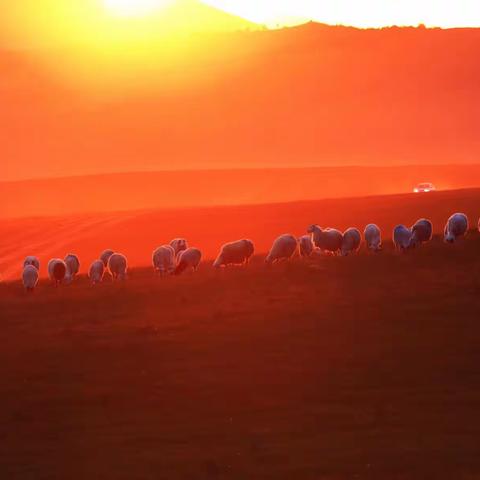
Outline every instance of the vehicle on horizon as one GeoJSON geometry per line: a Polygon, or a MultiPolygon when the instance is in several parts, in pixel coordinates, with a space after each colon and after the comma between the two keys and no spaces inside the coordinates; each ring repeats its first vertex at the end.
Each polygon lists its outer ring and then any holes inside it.
{"type": "Polygon", "coordinates": [[[425,182],[419,184],[413,189],[414,193],[426,193],[434,191],[436,191],[436,187],[431,183],[429,182],[425,182]]]}

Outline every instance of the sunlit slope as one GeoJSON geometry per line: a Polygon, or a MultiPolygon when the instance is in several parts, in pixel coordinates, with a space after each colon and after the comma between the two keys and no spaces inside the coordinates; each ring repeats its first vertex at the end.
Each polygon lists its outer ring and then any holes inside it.
{"type": "Polygon", "coordinates": [[[445,192],[423,195],[410,194],[359,198],[332,199],[274,204],[199,208],[165,209],[131,212],[118,212],[36,218],[7,219],[0,221],[0,273],[4,280],[19,278],[24,257],[28,255],[38,255],[42,263],[41,275],[46,276],[46,265],[50,258],[64,257],[69,252],[76,252],[82,260],[81,272],[86,272],[91,262],[107,247],[126,254],[132,267],[151,265],[151,251],[179,236],[187,238],[191,245],[201,248],[205,259],[212,260],[218,253],[220,246],[226,242],[242,238],[250,238],[255,242],[257,253],[266,253],[277,236],[284,233],[291,233],[299,236],[305,234],[307,227],[313,223],[338,228],[342,230],[353,226],[363,230],[368,223],[376,223],[383,229],[385,239],[391,238],[393,227],[400,223],[411,225],[419,218],[428,217],[433,223],[435,232],[440,235],[449,216],[458,211],[466,213],[470,219],[472,229],[476,228],[479,215],[480,193],[479,189],[445,192]]]}
{"type": "MultiPolygon", "coordinates": [[[[480,149],[477,130],[480,75],[477,53],[480,46],[480,30],[391,29],[370,31],[309,25],[300,28],[277,31],[200,35],[183,43],[181,54],[172,54],[169,62],[151,59],[125,73],[125,62],[111,70],[90,60],[77,72],[73,84],[56,74],[30,51],[5,54],[1,66],[0,100],[5,121],[0,131],[0,179],[102,172],[209,167],[305,166],[359,164],[389,165],[398,164],[470,163],[478,161],[480,149]],[[80,87],[103,81],[107,71],[109,80],[93,92],[80,87]]],[[[56,68],[71,60],[62,55],[57,58],[56,68]]]]}
{"type": "Polygon", "coordinates": [[[82,213],[129,211],[135,210],[234,205],[261,204],[332,198],[381,195],[412,192],[415,185],[423,181],[433,182],[438,189],[445,190],[480,187],[480,165],[466,165],[461,167],[454,165],[412,165],[392,167],[343,167],[264,169],[173,171],[124,173],[5,182],[0,182],[0,218],[13,217],[63,215],[82,213]]]}

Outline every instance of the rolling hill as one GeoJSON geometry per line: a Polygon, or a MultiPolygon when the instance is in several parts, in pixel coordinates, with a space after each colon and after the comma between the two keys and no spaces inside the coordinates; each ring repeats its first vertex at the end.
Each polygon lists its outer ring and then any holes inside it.
{"type": "Polygon", "coordinates": [[[455,29],[395,28],[369,30],[308,24],[303,26],[276,31],[261,31],[198,35],[187,38],[171,63],[150,56],[126,75],[124,70],[111,68],[108,84],[97,86],[95,91],[81,86],[95,80],[107,69],[109,58],[88,59],[71,69],[75,77],[68,80],[59,73],[59,67],[73,61],[66,52],[53,53],[49,62],[43,62],[34,51],[7,51],[2,55],[0,93],[4,122],[0,134],[0,180],[131,171],[134,164],[136,170],[222,168],[408,164],[458,164],[478,162],[480,149],[476,125],[478,116],[480,69],[477,58],[480,41],[480,29],[455,29]]]}

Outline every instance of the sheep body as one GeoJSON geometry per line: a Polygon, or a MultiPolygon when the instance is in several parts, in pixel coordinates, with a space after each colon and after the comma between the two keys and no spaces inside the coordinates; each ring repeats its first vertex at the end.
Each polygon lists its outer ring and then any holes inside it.
{"type": "Polygon", "coordinates": [[[198,267],[201,261],[202,255],[201,251],[196,248],[191,247],[181,251],[177,260],[177,266],[174,273],[178,275],[189,269],[195,271],[198,267]]]}
{"type": "Polygon", "coordinates": [[[162,276],[164,275],[173,273],[175,269],[175,252],[173,247],[169,245],[163,245],[155,250],[152,255],[152,262],[155,273],[157,273],[162,276]]]}
{"type": "Polygon", "coordinates": [[[310,257],[313,252],[314,248],[313,242],[311,236],[312,235],[303,235],[305,236],[301,236],[298,240],[299,245],[299,249],[301,257],[310,257]]]}
{"type": "Polygon", "coordinates": [[[410,247],[416,247],[431,240],[433,231],[433,227],[431,222],[427,219],[419,219],[411,228],[412,234],[410,242],[410,247]]]}
{"type": "Polygon", "coordinates": [[[365,227],[364,234],[365,241],[368,249],[372,251],[377,252],[381,250],[382,248],[381,229],[375,224],[370,224],[365,227]]]}
{"type": "Polygon", "coordinates": [[[102,282],[104,276],[105,270],[105,266],[102,260],[98,259],[99,260],[96,260],[90,265],[89,269],[88,276],[92,284],[95,285],[102,282]]]}
{"type": "Polygon", "coordinates": [[[338,253],[341,249],[343,241],[343,234],[339,230],[330,228],[323,229],[317,225],[312,225],[308,228],[307,232],[312,234],[313,242],[317,248],[319,248],[322,252],[326,252],[334,254],[338,253]]]}
{"type": "Polygon", "coordinates": [[[100,256],[100,259],[103,263],[106,268],[108,265],[109,258],[115,253],[114,251],[110,249],[107,249],[103,251],[100,256]]]}
{"type": "Polygon", "coordinates": [[[67,269],[65,280],[69,283],[71,282],[78,273],[80,269],[80,262],[78,257],[74,254],[69,253],[64,259],[67,269]]]}
{"type": "Polygon", "coordinates": [[[469,226],[468,218],[465,214],[461,213],[454,213],[448,220],[444,230],[444,241],[448,243],[453,243],[459,238],[465,236],[468,230],[469,226]]]}
{"type": "Polygon", "coordinates": [[[288,234],[283,234],[274,241],[270,251],[265,260],[266,264],[272,264],[279,261],[283,259],[290,259],[295,253],[298,248],[298,244],[297,239],[295,236],[288,234]]]}
{"type": "Polygon", "coordinates": [[[412,235],[412,231],[404,225],[397,225],[393,231],[393,239],[396,249],[405,252],[409,248],[411,240],[412,235]]]}
{"type": "Polygon", "coordinates": [[[179,254],[179,253],[188,249],[188,243],[186,239],[182,238],[176,238],[170,242],[170,246],[174,249],[175,255],[177,258],[179,254]]]}
{"type": "Polygon", "coordinates": [[[34,265],[28,264],[24,268],[22,275],[22,279],[24,287],[27,292],[33,292],[38,282],[39,276],[39,271],[34,265]]]}
{"type": "Polygon", "coordinates": [[[247,264],[254,252],[254,245],[252,241],[247,239],[237,240],[223,245],[219,254],[213,265],[216,269],[222,266],[237,265],[247,264]]]}
{"type": "Polygon", "coordinates": [[[115,253],[111,255],[108,261],[108,270],[113,280],[125,280],[127,275],[128,262],[125,256],[119,253],[115,253]]]}
{"type": "Polygon", "coordinates": [[[346,256],[352,253],[357,253],[360,247],[362,238],[360,232],[357,228],[353,228],[353,227],[346,230],[343,234],[343,236],[341,248],[341,252],[342,256],[346,256]]]}
{"type": "Polygon", "coordinates": [[[57,259],[51,259],[48,263],[48,274],[51,281],[57,286],[64,281],[67,271],[67,267],[64,261],[60,259],[56,258],[57,259]]]}

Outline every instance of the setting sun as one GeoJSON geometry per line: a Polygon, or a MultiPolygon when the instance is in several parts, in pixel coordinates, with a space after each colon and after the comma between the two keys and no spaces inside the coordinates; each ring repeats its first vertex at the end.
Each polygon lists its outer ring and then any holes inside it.
{"type": "Polygon", "coordinates": [[[106,8],[117,15],[126,16],[136,16],[145,15],[166,6],[172,0],[104,0],[106,8]]]}

